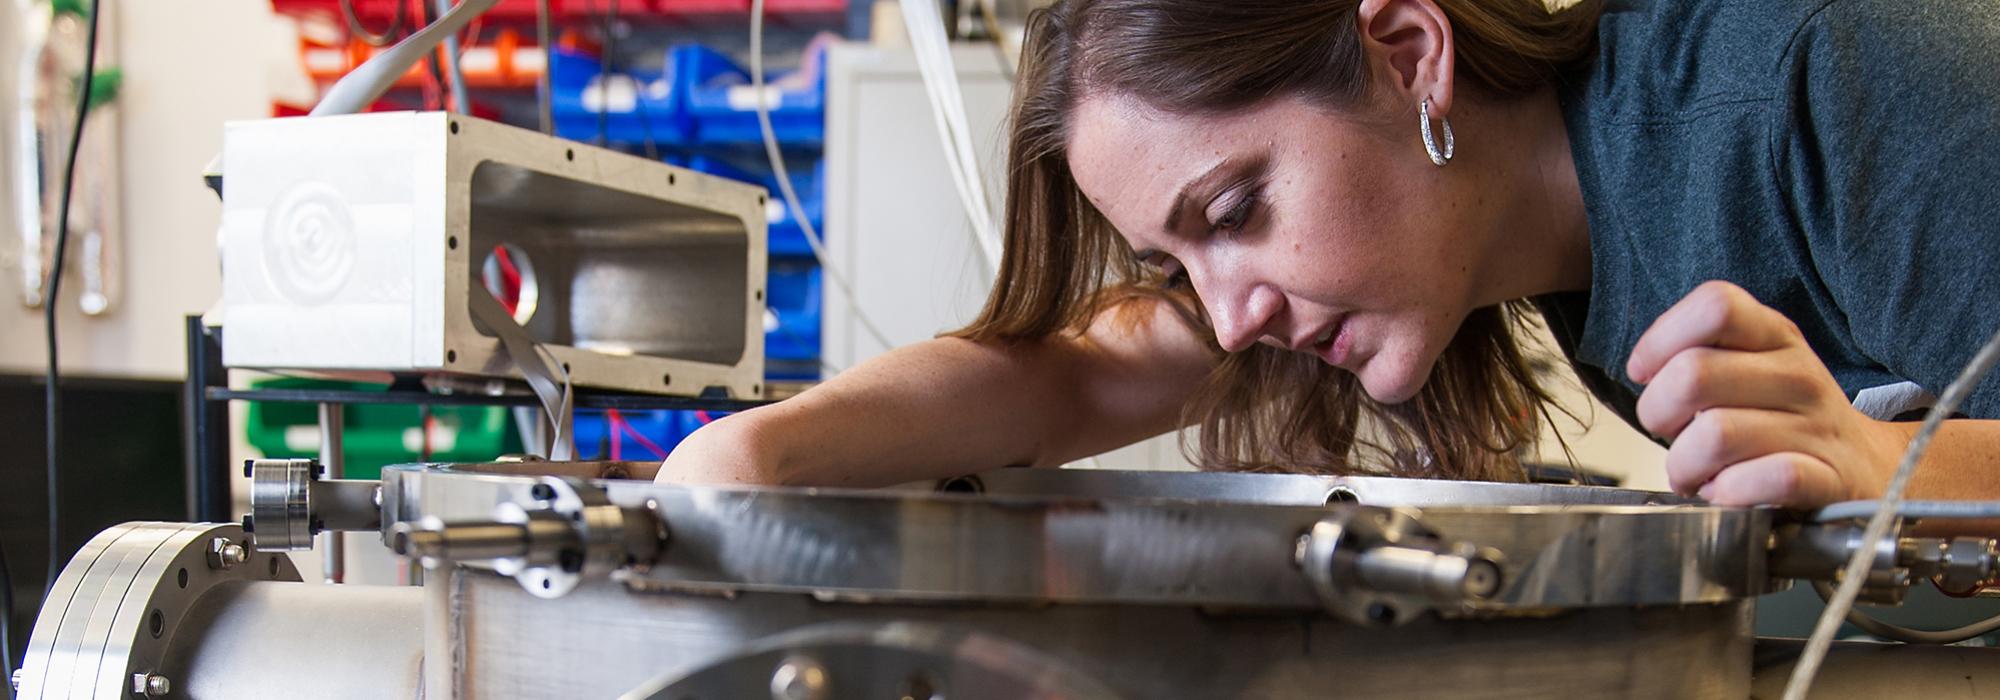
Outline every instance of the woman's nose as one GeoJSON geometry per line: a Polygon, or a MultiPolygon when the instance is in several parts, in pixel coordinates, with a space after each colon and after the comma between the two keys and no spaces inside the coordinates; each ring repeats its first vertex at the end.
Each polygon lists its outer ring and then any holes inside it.
{"type": "MultiPolygon", "coordinates": [[[[1276,289],[1267,285],[1220,279],[1209,280],[1211,284],[1203,285],[1196,279],[1197,294],[1204,300],[1220,347],[1227,352],[1236,352],[1247,348],[1258,340],[1282,305],[1283,299],[1276,289]]],[[[1213,275],[1217,278],[1225,278],[1229,275],[1213,275]]]]}

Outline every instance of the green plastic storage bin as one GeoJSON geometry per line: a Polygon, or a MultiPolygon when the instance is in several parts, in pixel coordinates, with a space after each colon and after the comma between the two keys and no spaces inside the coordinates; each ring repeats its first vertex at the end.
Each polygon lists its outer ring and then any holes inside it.
{"type": "MultiPolygon", "coordinates": [[[[422,461],[421,407],[414,404],[350,404],[342,406],[344,423],[343,446],[346,478],[377,479],[384,465],[422,461]]],[[[522,452],[521,442],[505,406],[434,406],[430,461],[444,462],[490,461],[500,455],[522,452]]],[[[269,458],[317,457],[319,453],[318,406],[312,403],[250,402],[247,415],[247,441],[269,458]]],[[[385,391],[385,385],[325,380],[280,378],[254,381],[255,388],[363,391],[385,391]]]]}

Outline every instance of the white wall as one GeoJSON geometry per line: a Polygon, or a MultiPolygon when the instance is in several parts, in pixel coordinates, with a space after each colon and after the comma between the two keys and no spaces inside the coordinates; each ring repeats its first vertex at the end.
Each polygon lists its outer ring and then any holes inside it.
{"type": "MultiPolygon", "coordinates": [[[[106,16],[116,23],[116,62],[125,74],[118,105],[124,248],[123,296],[106,316],[86,317],[76,311],[77,267],[70,266],[60,302],[61,361],[67,374],[179,379],[185,368],[183,315],[204,312],[218,297],[220,286],[215,242],[221,203],[200,181],[204,165],[219,152],[224,121],[269,116],[273,86],[282,84],[289,52],[297,51],[288,24],[272,16],[268,0],[107,0],[106,16]]],[[[41,311],[22,305],[17,256],[7,256],[0,293],[0,372],[41,373],[45,359],[41,311]]],[[[15,245],[12,213],[6,213],[7,245],[15,245]]]]}

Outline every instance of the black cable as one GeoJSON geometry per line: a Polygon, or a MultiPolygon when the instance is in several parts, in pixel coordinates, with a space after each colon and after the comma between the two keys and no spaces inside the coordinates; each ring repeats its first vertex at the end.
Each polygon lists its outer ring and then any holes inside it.
{"type": "Polygon", "coordinates": [[[378,47],[384,47],[393,43],[402,32],[407,13],[407,4],[401,0],[395,3],[395,13],[389,26],[380,34],[371,33],[363,25],[353,5],[354,0],[339,0],[338,5],[351,35],[368,45],[378,47]]]}
{"type": "Polygon", "coordinates": [[[77,87],[79,93],[75,121],[68,146],[59,207],[56,243],[45,303],[46,339],[47,348],[46,429],[48,540],[48,568],[44,599],[52,589],[60,570],[61,555],[59,533],[58,505],[59,369],[58,364],[57,317],[66,248],[69,235],[71,207],[76,163],[84,125],[89,111],[95,74],[95,49],[97,45],[101,0],[90,0],[82,76],[77,87]]]}
{"type": "Polygon", "coordinates": [[[5,697],[10,699],[15,697],[11,682],[13,670],[13,656],[11,640],[11,627],[15,612],[13,584],[4,551],[4,546],[0,546],[0,674],[4,674],[4,679],[5,697]]]}
{"type": "MultiPolygon", "coordinates": [[[[439,95],[440,109],[444,108],[446,102],[449,98],[449,83],[438,57],[439,51],[427,51],[426,59],[429,73],[442,94],[439,95]]],[[[427,27],[439,19],[432,5],[428,2],[420,2],[423,24],[422,26],[427,27]]]]}
{"type": "MultiPolygon", "coordinates": [[[[660,153],[651,127],[650,116],[645,102],[646,92],[639,84],[637,77],[631,77],[634,87],[634,98],[635,114],[641,126],[642,144],[642,152],[648,160],[660,161],[660,153]]],[[[605,48],[605,56],[600,63],[600,74],[606,74],[619,68],[611,53],[615,46],[616,23],[619,16],[619,0],[610,0],[605,25],[607,37],[605,48]]],[[[600,121],[600,139],[604,138],[602,134],[603,125],[600,121]]],[[[608,80],[607,82],[606,101],[608,107],[608,80]]],[[[605,111],[600,109],[600,120],[605,111]]]]}

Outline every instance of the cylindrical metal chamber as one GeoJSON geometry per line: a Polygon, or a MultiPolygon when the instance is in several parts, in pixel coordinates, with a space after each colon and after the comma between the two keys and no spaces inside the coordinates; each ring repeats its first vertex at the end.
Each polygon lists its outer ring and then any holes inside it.
{"type": "Polygon", "coordinates": [[[422,630],[420,591],[408,588],[300,584],[298,572],[284,555],[248,550],[240,527],[233,524],[126,523],[93,537],[64,569],[38,619],[19,678],[18,695],[22,700],[151,698],[390,698],[418,696],[422,630]]]}
{"type": "MultiPolygon", "coordinates": [[[[1602,489],[1291,476],[1005,471],[939,485],[886,491],[687,488],[605,477],[624,465],[512,464],[488,468],[396,467],[384,472],[381,526],[432,566],[423,588],[304,585],[283,555],[247,550],[236,525],[133,523],[102,532],[67,566],[34,631],[20,685],[21,698],[620,698],[678,700],[917,698],[936,700],[1401,697],[1743,698],[1767,688],[1786,661],[1787,646],[1751,637],[1753,599],[1781,585],[1766,567],[1772,511],[1705,507],[1656,494],[1602,489]],[[573,587],[521,574],[535,565],[572,577],[573,587]]],[[[1840,646],[1813,697],[1835,697],[1885,676],[1939,688],[1942,681],[2000,686],[1999,650],[1840,646]]]]}
{"type": "MultiPolygon", "coordinates": [[[[1392,629],[1361,628],[1311,611],[1231,611],[1155,605],[1087,605],[923,604],[860,600],[819,600],[808,594],[749,593],[728,597],[661,590],[637,592],[606,581],[584,585],[556,602],[530,596],[508,577],[461,570],[426,583],[448,589],[449,627],[428,630],[434,643],[458,650],[451,697],[482,698],[616,697],[659,677],[675,677],[729,660],[763,639],[819,624],[846,623],[878,627],[916,623],[1001,639],[1042,652],[1049,664],[1022,673],[1064,673],[1088,677],[1125,699],[1508,697],[1745,698],[1750,693],[1751,602],[1652,608],[1607,608],[1493,619],[1427,619],[1392,629]]],[[[949,667],[927,669],[949,686],[949,667]]],[[[842,679],[836,668],[828,674],[836,686],[842,679]]]]}

